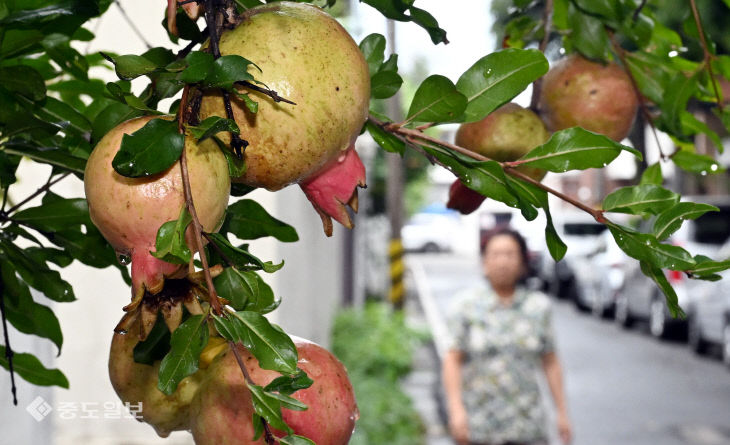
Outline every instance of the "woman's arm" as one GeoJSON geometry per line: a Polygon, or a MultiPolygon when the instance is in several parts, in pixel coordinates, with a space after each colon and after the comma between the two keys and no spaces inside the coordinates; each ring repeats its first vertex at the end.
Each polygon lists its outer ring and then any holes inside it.
{"type": "Polygon", "coordinates": [[[547,381],[554,400],[557,412],[557,420],[559,433],[563,442],[567,444],[571,442],[572,436],[571,426],[568,415],[563,385],[562,368],[557,356],[555,352],[550,352],[542,355],[542,362],[544,371],[546,375],[547,381]]]}
{"type": "Polygon", "coordinates": [[[446,354],[443,361],[443,382],[446,393],[449,413],[449,428],[454,439],[459,445],[468,444],[468,429],[467,414],[462,400],[461,387],[461,365],[463,357],[463,353],[455,349],[450,349],[446,354]]]}

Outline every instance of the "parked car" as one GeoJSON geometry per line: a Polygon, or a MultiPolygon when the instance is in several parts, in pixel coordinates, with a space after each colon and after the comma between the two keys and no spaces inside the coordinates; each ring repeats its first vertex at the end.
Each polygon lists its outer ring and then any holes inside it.
{"type": "MultiPolygon", "coordinates": [[[[709,346],[713,344],[720,345],[723,362],[730,370],[730,271],[725,271],[720,274],[724,279],[714,282],[699,282],[695,287],[695,291],[687,309],[688,317],[688,341],[690,348],[699,354],[707,352],[709,346]]],[[[719,259],[725,259],[730,257],[730,242],[726,242],[717,255],[719,259]]]]}
{"type": "Polygon", "coordinates": [[[574,212],[564,212],[556,214],[554,222],[558,233],[568,248],[565,256],[560,262],[555,262],[546,251],[542,256],[543,260],[540,269],[539,274],[546,284],[546,291],[559,298],[573,301],[580,310],[587,311],[591,308],[586,301],[585,291],[586,282],[583,278],[590,272],[586,270],[589,256],[596,252],[598,243],[602,233],[606,231],[606,226],[597,222],[587,214],[574,212]]]}
{"type": "MultiPolygon", "coordinates": [[[[666,304],[664,295],[658,288],[655,283],[642,273],[637,261],[630,261],[626,270],[624,290],[617,296],[615,315],[617,323],[628,328],[637,320],[648,320],[649,332],[654,336],[660,338],[687,335],[687,319],[675,319],[671,317],[666,304]]],[[[730,236],[730,199],[723,197],[704,197],[687,197],[688,201],[703,202],[717,206],[720,211],[707,213],[695,220],[687,220],[677,232],[668,241],[683,247],[693,254],[700,254],[715,258],[721,246],[730,236]]],[[[698,280],[690,280],[680,272],[668,271],[667,277],[677,293],[680,306],[687,311],[692,305],[691,299],[698,284],[698,280]]],[[[649,219],[640,227],[640,231],[649,231],[653,222],[649,219]]]]}
{"type": "Polygon", "coordinates": [[[611,235],[610,231],[606,230],[600,236],[596,242],[594,251],[589,254],[582,267],[578,267],[576,275],[580,290],[579,294],[580,304],[584,307],[588,307],[595,316],[602,318],[608,318],[614,315],[616,299],[624,287],[626,270],[628,263],[635,260],[628,257],[618,246],[611,235]]]}
{"type": "Polygon", "coordinates": [[[454,212],[446,210],[442,212],[429,211],[414,214],[402,228],[401,235],[403,246],[406,251],[429,252],[447,252],[453,250],[454,235],[459,232],[460,228],[458,215],[454,212]]]}

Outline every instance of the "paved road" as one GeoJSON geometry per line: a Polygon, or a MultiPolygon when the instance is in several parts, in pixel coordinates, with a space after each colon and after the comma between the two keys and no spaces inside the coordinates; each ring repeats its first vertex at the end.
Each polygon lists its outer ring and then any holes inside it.
{"type": "MultiPolygon", "coordinates": [[[[568,303],[556,302],[554,308],[554,321],[559,351],[565,371],[567,396],[575,432],[575,445],[730,445],[730,374],[717,359],[697,357],[683,344],[656,341],[640,330],[624,331],[610,323],[579,314],[568,303]]],[[[431,301],[430,317],[442,317],[456,291],[479,280],[479,268],[472,260],[445,255],[413,255],[407,260],[424,272],[428,297],[431,301]]],[[[425,379],[423,366],[416,378],[425,379]]],[[[432,443],[445,443],[440,439],[432,443]]]]}

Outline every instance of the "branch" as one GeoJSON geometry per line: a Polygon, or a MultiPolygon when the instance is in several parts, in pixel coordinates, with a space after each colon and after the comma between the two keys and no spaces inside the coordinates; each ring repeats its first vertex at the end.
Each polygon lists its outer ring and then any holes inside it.
{"type": "MultiPolygon", "coordinates": [[[[246,381],[250,385],[255,385],[239,353],[235,343],[231,341],[228,341],[229,347],[232,351],[246,381]]],[[[265,442],[269,445],[275,445],[275,440],[273,435],[268,424],[265,419],[261,417],[262,424],[264,429],[265,442]]]]}
{"type": "Polygon", "coordinates": [[[52,180],[53,175],[49,176],[49,178],[47,182],[30,195],[20,202],[16,204],[6,211],[2,211],[0,214],[5,217],[18,209],[25,204],[41,194],[48,190],[54,185],[62,180],[71,174],[67,172],[63,174],[52,180]]]}
{"type": "Polygon", "coordinates": [[[722,112],[723,108],[722,98],[718,89],[716,80],[713,71],[711,62],[714,57],[710,51],[705,36],[705,34],[695,0],[690,0],[691,8],[698,31],[700,37],[700,41],[702,46],[705,64],[706,64],[713,88],[717,101],[719,110],[722,112]]]}
{"type": "MultiPolygon", "coordinates": [[[[216,17],[216,11],[212,0],[205,0],[205,20],[207,24],[209,37],[210,45],[214,59],[220,58],[221,56],[219,45],[218,25],[216,17]]],[[[236,155],[239,159],[243,159],[243,152],[249,144],[248,141],[241,139],[238,134],[231,132],[231,145],[236,155]]],[[[221,89],[227,118],[231,120],[235,121],[230,99],[230,93],[223,89],[221,89]]]]}
{"type": "Polygon", "coordinates": [[[635,23],[637,21],[640,14],[643,9],[647,3],[648,0],[642,0],[640,4],[634,12],[632,16],[632,21],[635,23]]]}
{"type": "MultiPolygon", "coordinates": [[[[552,26],[553,0],[546,0],[545,8],[543,12],[544,32],[543,38],[539,45],[539,49],[543,54],[549,42],[552,26]]],[[[529,108],[533,111],[537,113],[538,109],[539,98],[541,90],[542,78],[540,78],[533,82],[533,87],[530,106],[529,108]]]]}
{"type": "MultiPolygon", "coordinates": [[[[479,161],[494,161],[487,157],[460,146],[446,142],[436,138],[427,135],[417,130],[405,128],[386,122],[382,122],[370,114],[368,120],[372,123],[397,136],[402,136],[411,143],[415,143],[415,140],[425,141],[432,144],[449,149],[479,161]]],[[[520,163],[502,162],[498,162],[505,172],[510,175],[530,183],[543,190],[571,204],[577,208],[591,215],[598,223],[605,223],[606,221],[602,210],[595,209],[524,174],[514,169],[520,163]]]]}
{"type": "Polygon", "coordinates": [[[283,97],[279,96],[276,91],[265,88],[260,87],[248,81],[237,81],[236,84],[255,91],[259,92],[268,96],[276,102],[283,102],[294,105],[298,105],[296,103],[283,97]]]}
{"type": "Polygon", "coordinates": [[[628,76],[633,88],[639,104],[640,111],[650,126],[653,135],[658,148],[661,160],[666,161],[671,157],[664,153],[659,139],[657,130],[653,118],[650,113],[646,104],[646,100],[639,88],[635,78],[628,67],[625,55],[625,51],[618,43],[613,32],[608,29],[613,49],[619,58],[623,66],[624,71],[628,76]]]}
{"type": "Polygon", "coordinates": [[[11,379],[11,390],[13,397],[13,403],[16,407],[18,405],[17,396],[17,390],[14,376],[13,357],[14,353],[11,347],[9,337],[9,333],[7,325],[5,304],[4,295],[5,295],[2,283],[0,283],[0,315],[2,319],[2,324],[4,333],[5,353],[5,357],[8,362],[8,367],[11,379]]]}

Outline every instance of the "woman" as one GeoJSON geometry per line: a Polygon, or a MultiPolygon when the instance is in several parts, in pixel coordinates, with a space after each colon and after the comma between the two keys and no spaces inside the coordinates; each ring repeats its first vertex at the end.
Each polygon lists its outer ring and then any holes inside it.
{"type": "Polygon", "coordinates": [[[562,370],[554,349],[549,300],[544,294],[526,289],[519,284],[527,270],[527,251],[524,239],[517,232],[502,228],[489,237],[483,249],[483,272],[487,280],[482,286],[469,291],[459,303],[449,322],[452,337],[443,365],[443,378],[448,400],[450,430],[458,445],[547,445],[547,428],[537,382],[537,372],[541,367],[546,376],[557,410],[557,427],[562,440],[566,444],[571,441],[571,427],[567,412],[562,382],[562,370]]]}

